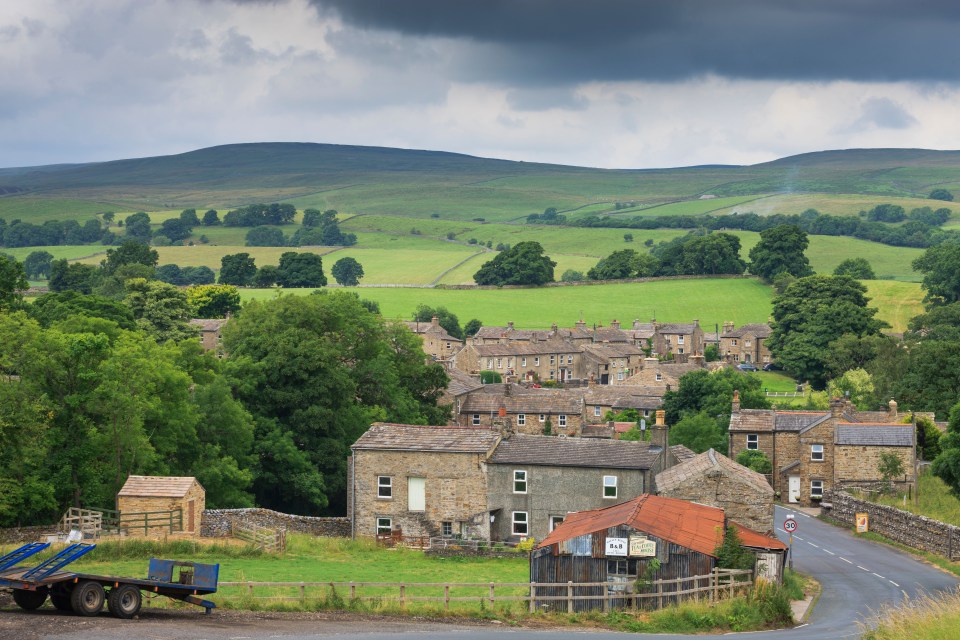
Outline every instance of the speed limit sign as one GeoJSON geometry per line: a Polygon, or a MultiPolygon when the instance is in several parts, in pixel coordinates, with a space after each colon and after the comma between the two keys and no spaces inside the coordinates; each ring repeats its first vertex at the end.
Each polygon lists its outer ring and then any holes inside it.
{"type": "Polygon", "coordinates": [[[797,530],[798,526],[797,521],[791,517],[788,517],[783,524],[783,530],[789,533],[793,533],[797,530]]]}

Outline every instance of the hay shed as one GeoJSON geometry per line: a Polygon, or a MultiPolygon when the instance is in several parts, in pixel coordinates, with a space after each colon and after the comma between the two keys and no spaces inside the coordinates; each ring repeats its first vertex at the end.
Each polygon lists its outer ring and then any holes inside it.
{"type": "Polygon", "coordinates": [[[130,476],[117,495],[117,509],[120,513],[121,524],[132,527],[142,522],[147,529],[168,528],[162,515],[151,515],[141,518],[139,514],[161,514],[168,512],[180,511],[182,515],[182,531],[189,533],[199,533],[201,515],[205,507],[205,490],[195,477],[130,476]]]}

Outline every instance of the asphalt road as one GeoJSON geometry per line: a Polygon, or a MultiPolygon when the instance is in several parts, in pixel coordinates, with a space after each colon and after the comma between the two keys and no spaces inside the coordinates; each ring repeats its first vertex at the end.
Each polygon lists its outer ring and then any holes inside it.
{"type": "MultiPolygon", "coordinates": [[[[485,640],[502,637],[506,640],[569,640],[586,636],[593,640],[623,639],[622,633],[563,630],[536,630],[511,628],[483,623],[456,625],[411,619],[358,618],[333,614],[282,615],[274,614],[239,615],[234,612],[218,612],[209,617],[188,612],[146,611],[139,621],[122,621],[102,616],[93,620],[62,616],[54,612],[33,614],[11,611],[0,614],[0,638],[76,640],[125,640],[134,638],[176,640],[258,640],[262,639],[311,640],[330,638],[357,640],[415,640],[424,639],[485,640]]],[[[894,604],[921,594],[956,589],[959,583],[954,577],[887,546],[857,539],[850,533],[801,513],[796,513],[799,527],[793,538],[794,568],[819,580],[824,590],[806,625],[791,629],[724,636],[792,640],[816,640],[859,637],[862,622],[883,605],[894,604]]],[[[788,511],[778,506],[775,517],[779,529],[788,511]]],[[[643,635],[652,639],[675,639],[677,635],[643,635]]],[[[778,529],[778,536],[786,542],[787,534],[778,529]]]]}

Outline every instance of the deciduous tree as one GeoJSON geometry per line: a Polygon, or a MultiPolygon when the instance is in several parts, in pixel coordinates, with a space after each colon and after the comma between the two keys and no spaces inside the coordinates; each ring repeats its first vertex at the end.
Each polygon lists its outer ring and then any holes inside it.
{"type": "Polygon", "coordinates": [[[364,273],[363,267],[358,261],[351,257],[345,257],[338,260],[333,266],[331,272],[336,282],[342,286],[356,286],[363,277],[364,273]]]}
{"type": "Polygon", "coordinates": [[[795,225],[781,225],[760,232],[760,242],[752,248],[749,254],[750,260],[749,271],[769,282],[783,272],[799,278],[814,274],[804,253],[808,245],[807,234],[795,225]]]}
{"type": "Polygon", "coordinates": [[[516,244],[510,249],[499,254],[480,268],[474,275],[475,282],[480,285],[541,285],[554,280],[554,268],[557,264],[544,254],[543,248],[538,242],[530,241],[524,241],[516,244]]]}

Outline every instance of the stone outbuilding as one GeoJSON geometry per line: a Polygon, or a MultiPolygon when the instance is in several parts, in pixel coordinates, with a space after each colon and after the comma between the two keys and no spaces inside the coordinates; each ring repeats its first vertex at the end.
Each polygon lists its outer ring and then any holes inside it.
{"type": "Polygon", "coordinates": [[[733,461],[715,450],[711,449],[682,463],[665,470],[656,475],[655,482],[659,495],[682,499],[723,509],[728,518],[756,531],[769,532],[774,530],[774,490],[764,476],[733,461]]]}
{"type": "MultiPolygon", "coordinates": [[[[128,525],[131,531],[135,532],[136,521],[130,514],[136,514],[180,511],[182,515],[182,531],[189,533],[200,533],[201,515],[205,508],[205,490],[195,477],[130,476],[117,495],[117,509],[120,513],[121,525],[128,525]]],[[[155,515],[150,517],[150,523],[158,525],[154,529],[159,531],[163,523],[161,518],[155,515]]],[[[161,529],[168,530],[166,525],[161,529]]]]}

